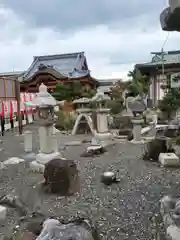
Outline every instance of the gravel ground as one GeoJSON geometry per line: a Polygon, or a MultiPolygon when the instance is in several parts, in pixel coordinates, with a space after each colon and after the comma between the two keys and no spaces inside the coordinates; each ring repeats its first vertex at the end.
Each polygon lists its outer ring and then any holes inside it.
{"type": "MultiPolygon", "coordinates": [[[[150,240],[154,239],[154,228],[150,220],[155,213],[159,213],[159,201],[164,195],[171,194],[176,196],[180,191],[179,179],[180,173],[178,169],[167,169],[159,167],[158,165],[150,162],[145,162],[141,159],[142,151],[142,146],[129,143],[120,143],[113,146],[109,147],[108,152],[96,158],[80,158],[80,154],[84,151],[85,145],[77,146],[70,146],[63,151],[66,158],[76,160],[80,172],[81,182],[81,192],[73,197],[64,198],[53,195],[44,194],[40,189],[39,183],[44,178],[39,174],[31,173],[27,167],[23,164],[0,171],[0,195],[14,191],[25,202],[30,211],[38,210],[48,216],[62,216],[66,218],[77,214],[90,217],[93,221],[97,222],[102,239],[135,240],[150,240]],[[120,182],[111,186],[104,186],[100,181],[100,174],[106,170],[118,170],[119,174],[120,182]]],[[[4,151],[0,153],[2,162],[10,156],[21,156],[23,152],[23,137],[13,137],[11,133],[7,133],[3,140],[4,151]]],[[[7,223],[0,228],[1,233],[9,231],[17,224],[18,216],[14,210],[9,210],[7,223]]],[[[82,137],[62,136],[62,143],[82,139],[82,137]]],[[[32,132],[37,132],[36,127],[31,127],[32,132]]],[[[37,143],[34,143],[34,147],[37,147],[37,143]]]]}

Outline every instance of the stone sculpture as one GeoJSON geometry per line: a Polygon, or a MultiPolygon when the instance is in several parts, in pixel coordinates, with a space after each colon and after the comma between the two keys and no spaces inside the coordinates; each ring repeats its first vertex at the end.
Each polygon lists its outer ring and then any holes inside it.
{"type": "Polygon", "coordinates": [[[49,192],[53,193],[57,193],[64,196],[71,195],[75,193],[79,190],[79,179],[77,167],[74,161],[68,160],[58,159],[54,159],[50,161],[45,165],[44,175],[45,181],[44,185],[49,192]]]}

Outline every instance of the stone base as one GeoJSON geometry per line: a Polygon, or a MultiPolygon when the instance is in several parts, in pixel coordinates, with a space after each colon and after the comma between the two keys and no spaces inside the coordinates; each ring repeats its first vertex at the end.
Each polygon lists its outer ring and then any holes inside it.
{"type": "Polygon", "coordinates": [[[50,154],[41,153],[37,154],[36,157],[36,162],[44,165],[53,159],[57,158],[61,158],[62,159],[61,153],[59,152],[55,152],[50,154]]]}
{"type": "Polygon", "coordinates": [[[133,139],[133,140],[130,141],[131,143],[136,144],[144,144],[145,142],[143,139],[138,141],[133,139]]]}
{"type": "Polygon", "coordinates": [[[109,133],[98,133],[95,135],[95,139],[101,141],[107,140],[111,140],[113,137],[113,135],[112,134],[108,132],[109,133]]]}
{"type": "Polygon", "coordinates": [[[45,165],[43,164],[38,163],[35,161],[31,161],[33,162],[30,162],[29,166],[32,172],[44,173],[45,165]]]}
{"type": "Polygon", "coordinates": [[[179,167],[180,165],[180,160],[178,156],[176,154],[172,153],[160,153],[159,158],[159,162],[160,162],[162,166],[173,167],[179,167]]]}
{"type": "Polygon", "coordinates": [[[114,144],[114,135],[110,133],[97,133],[95,137],[94,138],[94,142],[98,143],[97,144],[93,144],[93,140],[92,139],[91,145],[99,145],[103,147],[104,147],[114,144]]]}

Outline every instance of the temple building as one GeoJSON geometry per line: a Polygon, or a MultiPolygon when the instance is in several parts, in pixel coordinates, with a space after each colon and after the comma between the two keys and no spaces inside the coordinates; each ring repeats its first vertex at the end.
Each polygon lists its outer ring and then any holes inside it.
{"type": "Polygon", "coordinates": [[[21,76],[21,92],[38,92],[38,88],[41,83],[44,83],[48,88],[48,92],[53,92],[57,84],[70,84],[74,81],[80,81],[84,87],[89,88],[96,88],[99,84],[97,80],[93,78],[90,74],[90,70],[88,68],[87,61],[84,52],[76,52],[78,53],[60,54],[56,55],[38,56],[34,57],[33,61],[29,68],[21,76]]]}
{"type": "Polygon", "coordinates": [[[180,50],[176,51],[160,52],[156,52],[152,53],[153,55],[152,59],[150,62],[141,64],[137,64],[135,65],[135,69],[141,70],[140,71],[142,75],[146,75],[149,77],[150,83],[149,94],[148,98],[149,102],[154,105],[158,104],[158,101],[162,99],[164,96],[166,92],[165,88],[168,80],[169,81],[170,81],[172,86],[174,84],[172,78],[173,75],[179,75],[180,71],[180,50]]]}

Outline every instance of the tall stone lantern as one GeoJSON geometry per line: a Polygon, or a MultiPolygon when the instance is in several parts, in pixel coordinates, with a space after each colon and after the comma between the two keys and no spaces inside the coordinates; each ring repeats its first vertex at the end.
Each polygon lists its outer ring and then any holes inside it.
{"type": "Polygon", "coordinates": [[[41,164],[45,164],[51,160],[57,157],[61,157],[59,152],[54,152],[54,148],[53,145],[54,143],[53,138],[53,134],[54,114],[54,109],[57,104],[57,101],[47,92],[47,88],[44,84],[40,84],[39,91],[34,98],[31,103],[32,107],[36,107],[35,120],[36,124],[40,125],[39,126],[39,138],[40,148],[39,152],[36,157],[36,162],[41,164]]]}
{"type": "Polygon", "coordinates": [[[100,133],[107,133],[109,132],[108,123],[108,116],[110,111],[111,110],[106,107],[106,100],[108,99],[110,99],[103,94],[99,89],[96,94],[91,100],[96,102],[96,106],[97,122],[97,132],[100,133]]]}
{"type": "Polygon", "coordinates": [[[132,121],[133,127],[133,140],[130,142],[135,143],[141,143],[142,141],[142,133],[141,135],[142,126],[144,122],[143,116],[143,112],[146,110],[146,106],[144,100],[139,96],[135,98],[134,101],[129,104],[129,108],[130,108],[134,116],[131,121],[132,121]]]}

